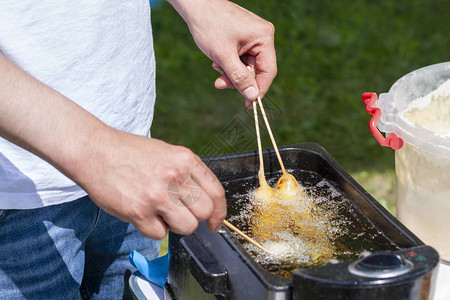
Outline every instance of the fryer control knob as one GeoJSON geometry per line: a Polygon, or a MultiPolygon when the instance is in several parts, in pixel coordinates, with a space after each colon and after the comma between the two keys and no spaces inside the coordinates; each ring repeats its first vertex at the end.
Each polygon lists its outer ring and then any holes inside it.
{"type": "Polygon", "coordinates": [[[412,268],[413,264],[409,260],[405,260],[401,255],[388,252],[383,253],[378,253],[370,255],[359,260],[349,265],[349,272],[355,275],[364,277],[381,278],[389,278],[401,275],[406,273],[412,268]]]}
{"type": "Polygon", "coordinates": [[[402,268],[405,264],[405,262],[401,256],[397,254],[389,253],[381,253],[377,254],[370,255],[362,259],[356,264],[356,268],[363,270],[389,270],[393,269],[402,268]]]}

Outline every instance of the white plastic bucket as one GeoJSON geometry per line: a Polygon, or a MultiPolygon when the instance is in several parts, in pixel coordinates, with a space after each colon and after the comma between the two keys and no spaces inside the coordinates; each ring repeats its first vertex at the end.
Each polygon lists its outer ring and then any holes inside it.
{"type": "Polygon", "coordinates": [[[395,149],[395,162],[397,181],[397,218],[427,244],[432,246],[437,250],[444,261],[450,262],[450,62],[446,62],[419,69],[408,74],[399,79],[391,88],[388,93],[381,94],[377,100],[375,93],[364,93],[363,98],[368,112],[373,115],[370,126],[372,132],[381,145],[395,149]],[[377,128],[386,133],[387,139],[378,132],[377,128]]]}

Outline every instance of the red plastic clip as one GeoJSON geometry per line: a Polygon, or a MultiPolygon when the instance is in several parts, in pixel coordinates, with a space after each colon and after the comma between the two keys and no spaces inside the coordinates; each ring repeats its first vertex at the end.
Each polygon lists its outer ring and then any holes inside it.
{"type": "Polygon", "coordinates": [[[375,103],[378,98],[376,93],[370,92],[366,92],[362,94],[362,100],[366,106],[366,112],[372,115],[369,125],[370,130],[372,134],[381,146],[389,147],[395,150],[399,149],[403,146],[404,142],[401,138],[394,133],[391,133],[388,137],[384,137],[377,128],[377,123],[381,115],[381,109],[374,107],[375,103]]]}

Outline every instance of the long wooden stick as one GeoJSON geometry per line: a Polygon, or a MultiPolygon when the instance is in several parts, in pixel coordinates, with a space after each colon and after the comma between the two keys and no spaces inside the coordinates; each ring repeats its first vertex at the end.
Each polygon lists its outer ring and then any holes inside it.
{"type": "Polygon", "coordinates": [[[266,249],[260,244],[248,236],[233,225],[226,220],[223,221],[223,222],[226,226],[240,235],[245,239],[262,250],[266,252],[271,253],[266,249]]]}
{"type": "Polygon", "coordinates": [[[260,137],[259,123],[257,111],[257,105],[255,101],[253,101],[253,107],[255,126],[257,139],[257,143],[259,156],[260,166],[259,175],[260,185],[267,182],[265,178],[264,166],[262,149],[261,136],[260,137]],[[263,180],[265,182],[260,182],[263,180]]]}
{"type": "Polygon", "coordinates": [[[284,165],[279,152],[276,142],[273,136],[272,131],[265,112],[262,102],[260,97],[258,95],[257,101],[261,110],[263,118],[269,134],[271,140],[278,159],[280,165],[283,172],[284,175],[286,172],[284,165]]]}

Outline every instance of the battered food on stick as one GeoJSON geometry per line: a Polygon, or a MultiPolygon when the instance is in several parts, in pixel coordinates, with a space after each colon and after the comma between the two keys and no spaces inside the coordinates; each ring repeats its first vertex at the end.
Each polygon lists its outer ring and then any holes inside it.
{"type": "Polygon", "coordinates": [[[296,198],[299,193],[299,192],[303,192],[300,185],[296,179],[293,175],[286,172],[279,178],[279,179],[276,185],[276,194],[278,199],[283,201],[284,200],[292,200],[296,198]]]}
{"type": "Polygon", "coordinates": [[[282,160],[276,143],[274,138],[263,106],[260,97],[258,97],[257,100],[259,106],[266,126],[270,137],[281,168],[283,172],[283,174],[278,181],[276,187],[276,195],[279,200],[290,200],[294,199],[299,193],[304,194],[301,196],[306,196],[303,190],[298,182],[292,174],[287,173],[282,160]]]}
{"type": "Polygon", "coordinates": [[[270,201],[275,198],[275,192],[273,188],[269,186],[265,178],[264,172],[263,170],[259,170],[258,174],[260,186],[254,191],[254,194],[257,199],[265,201],[270,201]]]}

